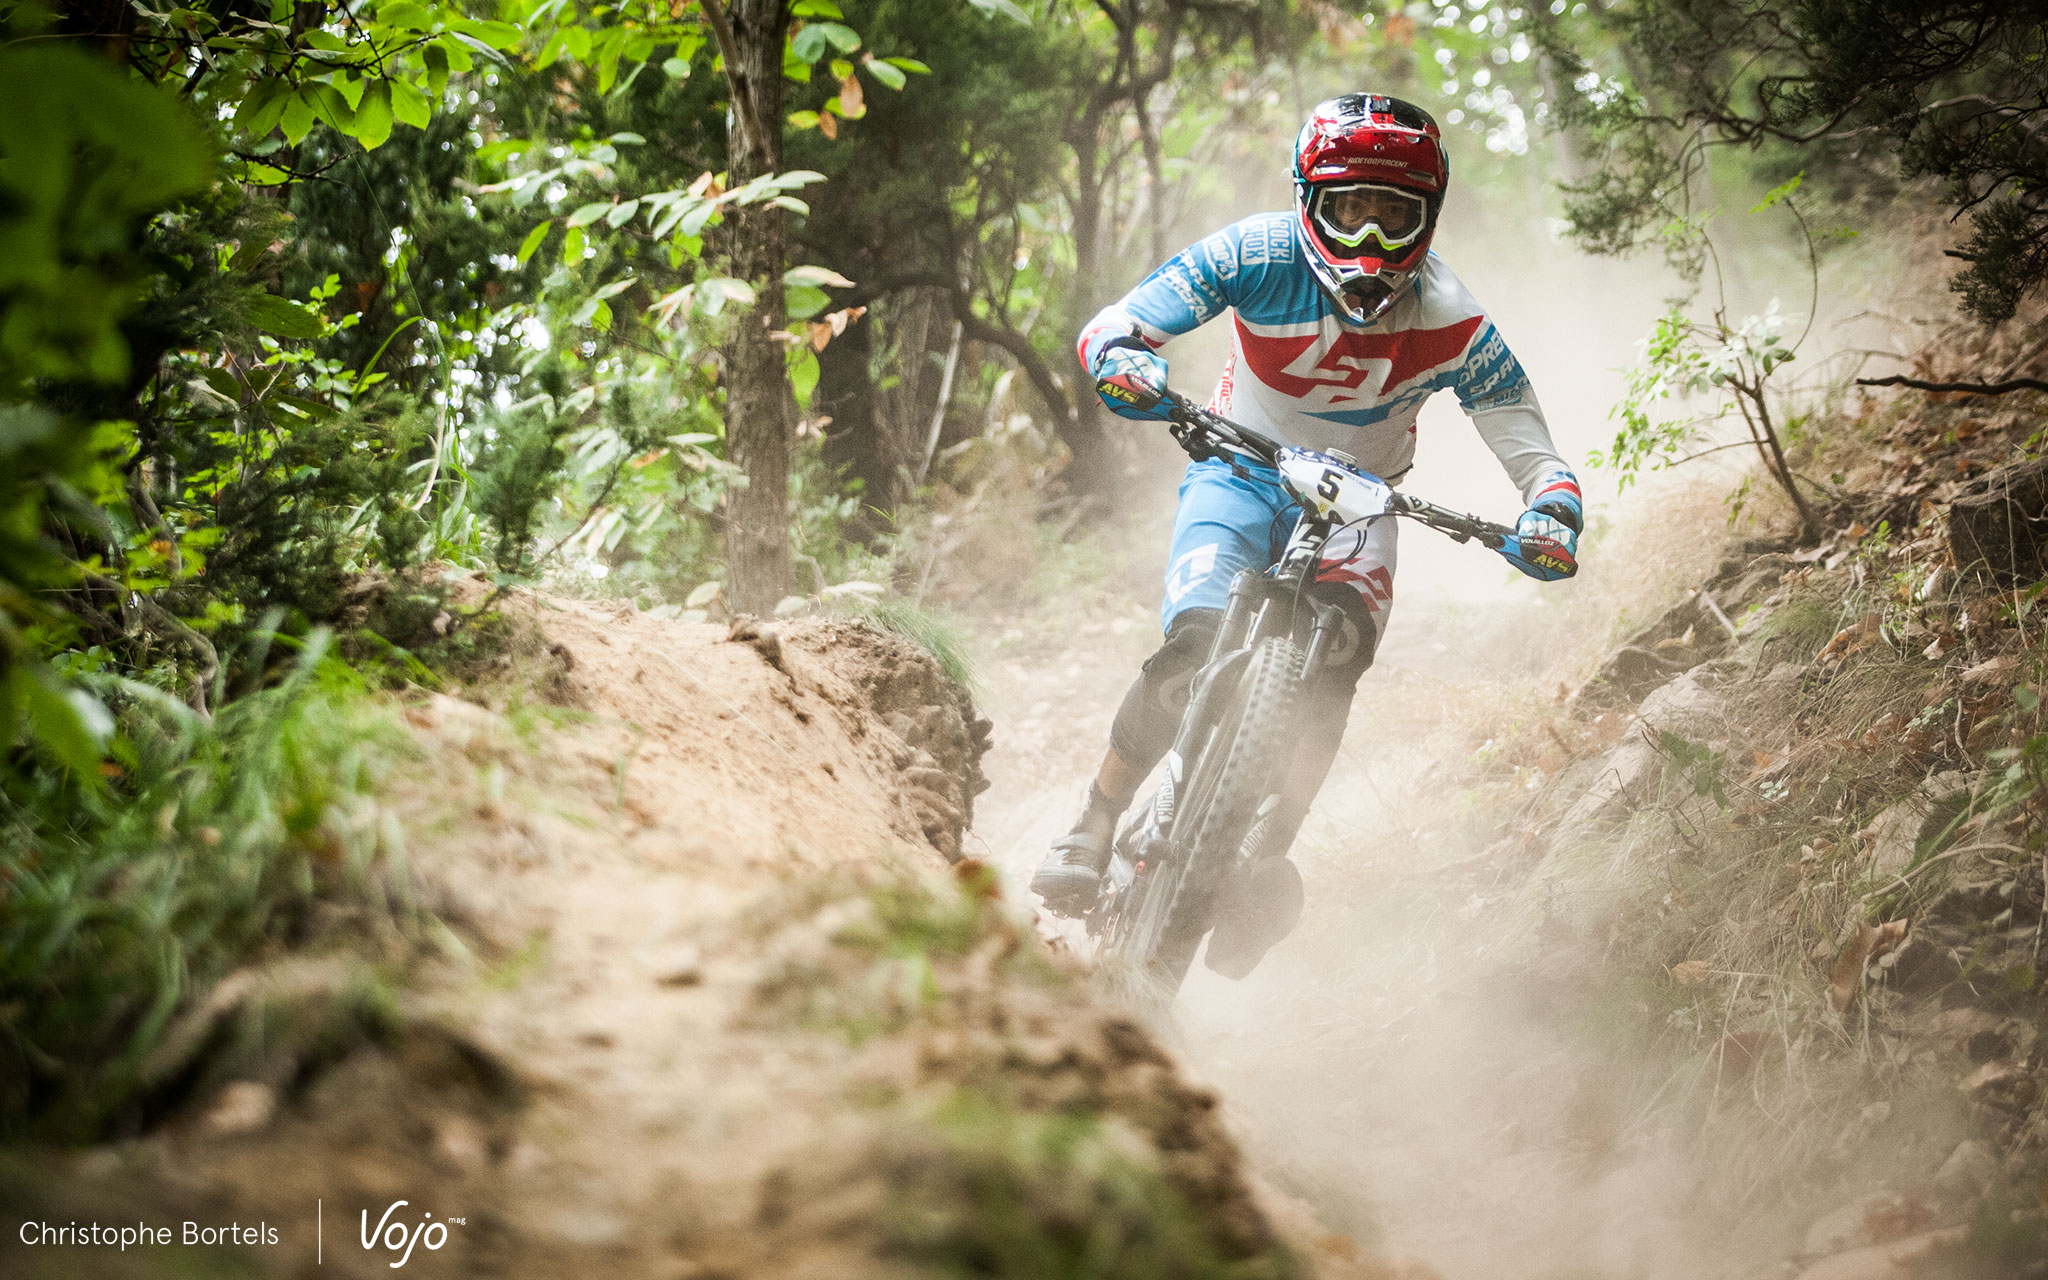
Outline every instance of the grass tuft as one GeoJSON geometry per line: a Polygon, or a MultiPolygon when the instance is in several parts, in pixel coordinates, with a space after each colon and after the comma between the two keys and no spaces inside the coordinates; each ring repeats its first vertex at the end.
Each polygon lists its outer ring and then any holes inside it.
{"type": "Polygon", "coordinates": [[[899,598],[866,599],[854,593],[832,601],[832,611],[864,620],[881,629],[905,638],[930,655],[948,679],[972,695],[979,694],[979,676],[969,652],[969,638],[961,627],[932,610],[899,598]]]}
{"type": "Polygon", "coordinates": [[[1135,1136],[1090,1113],[1042,1114],[1006,1106],[979,1092],[959,1089],[938,1107],[919,1145],[937,1147],[906,1152],[893,1171],[899,1184],[888,1234],[894,1251],[941,1274],[1028,1280],[1274,1280],[1301,1274],[1298,1265],[1277,1246],[1249,1259],[1228,1257],[1202,1216],[1170,1186],[1135,1136]]]}
{"type": "Polygon", "coordinates": [[[85,783],[16,778],[0,792],[0,1136],[88,1139],[105,1133],[133,1108],[141,1066],[174,1018],[230,970],[315,933],[319,903],[347,901],[358,919],[387,922],[407,912],[395,830],[371,799],[375,782],[406,741],[389,715],[371,705],[349,670],[328,656],[327,636],[317,632],[281,683],[228,702],[210,721],[146,685],[110,680],[102,692],[124,707],[106,778],[85,783]]]}

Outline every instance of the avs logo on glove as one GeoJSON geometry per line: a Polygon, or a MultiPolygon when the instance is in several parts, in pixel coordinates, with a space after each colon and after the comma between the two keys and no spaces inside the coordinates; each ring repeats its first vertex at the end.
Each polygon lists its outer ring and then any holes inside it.
{"type": "Polygon", "coordinates": [[[1099,394],[1106,399],[1113,399],[1136,408],[1148,409],[1157,405],[1161,398],[1157,391],[1127,374],[1119,374],[1099,379],[1096,385],[1099,394]]]}
{"type": "Polygon", "coordinates": [[[1565,576],[1573,575],[1577,568],[1575,558],[1568,553],[1560,542],[1547,538],[1526,535],[1521,538],[1522,558],[1531,564],[1565,576]]]}

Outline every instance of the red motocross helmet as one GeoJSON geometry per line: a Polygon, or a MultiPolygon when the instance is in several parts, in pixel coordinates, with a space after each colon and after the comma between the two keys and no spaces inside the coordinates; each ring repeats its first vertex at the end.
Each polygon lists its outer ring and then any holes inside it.
{"type": "Polygon", "coordinates": [[[1342,314],[1353,323],[1366,323],[1384,313],[1418,274],[1428,252],[1448,185],[1448,162],[1436,121],[1424,110],[1408,102],[1384,95],[1359,93],[1320,103],[1298,135],[1293,172],[1301,231],[1311,269],[1342,314]]]}

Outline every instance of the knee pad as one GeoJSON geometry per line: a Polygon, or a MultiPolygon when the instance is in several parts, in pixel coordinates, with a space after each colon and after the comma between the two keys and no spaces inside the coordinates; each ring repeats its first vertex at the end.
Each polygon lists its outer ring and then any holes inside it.
{"type": "Polygon", "coordinates": [[[1222,612],[1215,609],[1191,609],[1174,616],[1162,645],[1144,664],[1140,675],[1127,692],[1112,725],[1111,744],[1128,763],[1148,770],[1170,745],[1188,701],[1193,678],[1208,657],[1220,625],[1222,612]]]}

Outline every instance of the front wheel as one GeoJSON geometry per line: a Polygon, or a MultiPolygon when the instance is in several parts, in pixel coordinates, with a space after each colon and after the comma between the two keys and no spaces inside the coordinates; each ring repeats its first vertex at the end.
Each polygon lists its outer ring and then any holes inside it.
{"type": "Polygon", "coordinates": [[[1301,692],[1302,652],[1289,638],[1271,637],[1259,641],[1229,696],[1212,704],[1211,726],[1194,737],[1199,746],[1187,767],[1172,825],[1170,849],[1143,873],[1148,877],[1124,951],[1168,991],[1177,990],[1213,918],[1216,892],[1232,868],[1264,802],[1276,792],[1287,759],[1301,692]]]}

